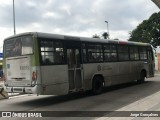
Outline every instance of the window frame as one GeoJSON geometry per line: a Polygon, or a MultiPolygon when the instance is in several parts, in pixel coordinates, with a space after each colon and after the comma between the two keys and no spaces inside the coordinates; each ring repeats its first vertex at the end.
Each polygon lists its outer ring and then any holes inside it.
{"type": "MultiPolygon", "coordinates": [[[[129,48],[129,57],[130,61],[140,61],[140,55],[139,50],[139,46],[134,45],[130,45],[129,48]],[[138,50],[138,59],[131,59],[131,52],[131,47],[136,47],[138,50]]],[[[136,53],[134,52],[132,52],[132,53],[136,53]]]]}
{"type": "Polygon", "coordinates": [[[117,44],[103,44],[103,52],[104,56],[103,59],[104,57],[104,62],[118,62],[119,60],[118,59],[118,55],[117,44]],[[109,61],[105,60],[105,53],[109,53],[111,57],[112,55],[110,54],[114,53],[116,53],[116,60],[113,61],[111,58],[109,61]],[[115,48],[116,52],[110,52],[112,51],[106,52],[105,51],[105,46],[109,46],[111,51],[111,46],[115,46],[115,48]]]}
{"type": "MultiPolygon", "coordinates": [[[[148,60],[147,47],[145,46],[140,46],[139,49],[139,60],[142,61],[148,60]],[[144,48],[145,48],[146,54],[146,59],[141,59],[141,56],[140,49],[144,48]]],[[[143,54],[144,54],[144,53],[143,52],[143,54]]]]}
{"type": "Polygon", "coordinates": [[[118,59],[119,62],[127,61],[131,61],[130,60],[129,47],[131,45],[127,45],[119,44],[117,46],[118,59]],[[121,60],[119,56],[120,56],[120,53],[127,53],[128,55],[128,59],[126,60],[121,60]],[[118,47],[120,47],[121,46],[128,47],[128,48],[127,52],[119,52],[118,47]]]}
{"type": "Polygon", "coordinates": [[[95,43],[89,42],[87,43],[86,44],[86,50],[87,56],[86,54],[87,59],[87,63],[103,63],[104,62],[104,58],[103,45],[102,43],[95,43]],[[100,45],[101,46],[101,50],[103,51],[99,52],[91,52],[94,53],[100,53],[103,54],[99,56],[102,56],[102,61],[89,61],[89,55],[88,48],[89,50],[89,45],[93,45],[97,46],[100,45]]]}
{"type": "MultiPolygon", "coordinates": [[[[65,45],[63,44],[65,44],[63,40],[59,39],[44,38],[37,38],[38,40],[38,44],[39,48],[38,46],[39,50],[39,53],[40,65],[43,66],[58,65],[63,65],[67,64],[66,57],[66,52],[65,45]],[[60,63],[54,63],[56,62],[46,64],[46,63],[43,62],[43,58],[41,52],[49,52],[53,53],[53,57],[55,52],[56,54],[56,51],[41,51],[41,44],[42,40],[44,42],[45,41],[49,41],[53,43],[53,46],[55,42],[56,43],[57,42],[62,43],[63,53],[63,57],[64,57],[62,62],[60,63]]],[[[53,47],[54,49],[54,46],[53,47]]]]}

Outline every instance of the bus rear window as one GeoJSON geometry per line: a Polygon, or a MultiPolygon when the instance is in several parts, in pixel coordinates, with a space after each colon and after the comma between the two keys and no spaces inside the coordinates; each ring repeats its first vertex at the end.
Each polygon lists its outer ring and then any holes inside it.
{"type": "Polygon", "coordinates": [[[22,37],[13,38],[6,40],[5,39],[4,46],[4,53],[5,57],[12,57],[24,55],[31,54],[33,53],[33,40],[31,36],[24,36],[22,37]]]}

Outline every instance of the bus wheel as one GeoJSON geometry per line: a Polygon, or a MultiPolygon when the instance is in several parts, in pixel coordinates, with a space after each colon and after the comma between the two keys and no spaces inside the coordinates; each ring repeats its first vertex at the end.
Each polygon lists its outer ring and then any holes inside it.
{"type": "Polygon", "coordinates": [[[102,77],[100,76],[96,76],[93,78],[92,85],[92,93],[96,95],[97,94],[98,94],[102,93],[103,89],[104,86],[102,77]]]}
{"type": "Polygon", "coordinates": [[[138,81],[137,79],[137,83],[144,83],[145,79],[145,71],[142,71],[140,75],[140,79],[138,81]]]}

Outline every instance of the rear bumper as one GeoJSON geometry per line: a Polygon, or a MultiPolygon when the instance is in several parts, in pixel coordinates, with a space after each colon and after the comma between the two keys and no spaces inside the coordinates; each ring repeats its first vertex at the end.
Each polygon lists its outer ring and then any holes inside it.
{"type": "Polygon", "coordinates": [[[10,87],[4,86],[5,91],[7,91],[9,93],[20,93],[29,94],[27,93],[32,94],[40,94],[38,91],[38,85],[33,86],[35,87],[10,87]]]}

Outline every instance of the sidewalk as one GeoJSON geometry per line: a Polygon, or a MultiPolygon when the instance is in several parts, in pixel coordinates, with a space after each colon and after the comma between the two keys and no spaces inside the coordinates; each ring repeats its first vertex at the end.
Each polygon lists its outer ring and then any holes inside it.
{"type": "Polygon", "coordinates": [[[139,119],[138,120],[144,119],[142,120],[160,120],[160,114],[158,114],[158,117],[150,117],[152,118],[146,117],[139,117],[141,118],[133,117],[113,117],[120,113],[117,112],[120,111],[133,111],[133,113],[137,111],[160,111],[160,91],[158,91],[158,92],[147,97],[137,101],[128,105],[117,110],[116,114],[114,114],[110,113],[112,114],[109,116],[113,116],[111,117],[102,117],[95,120],[132,120],[130,119],[135,120],[139,119]]]}
{"type": "MultiPolygon", "coordinates": [[[[138,100],[125,106],[118,109],[114,112],[114,111],[107,115],[105,116],[107,117],[101,117],[95,120],[143,120],[141,119],[146,120],[160,120],[160,91],[158,91],[144,98],[138,100]],[[143,112],[147,112],[148,110],[148,114],[152,114],[153,113],[154,115],[156,112],[158,117],[143,117],[141,116],[143,112]],[[126,114],[126,117],[119,117],[120,116],[125,116],[126,114]],[[130,114],[128,116],[128,113],[132,113],[130,114]],[[136,116],[137,114],[137,118],[136,116]],[[118,117],[116,117],[117,115],[118,117]]],[[[160,71],[155,71],[155,74],[159,74],[158,76],[160,76],[160,72],[160,71]]]]}
{"type": "Polygon", "coordinates": [[[160,74],[160,71],[155,70],[155,74],[160,74]]]}

